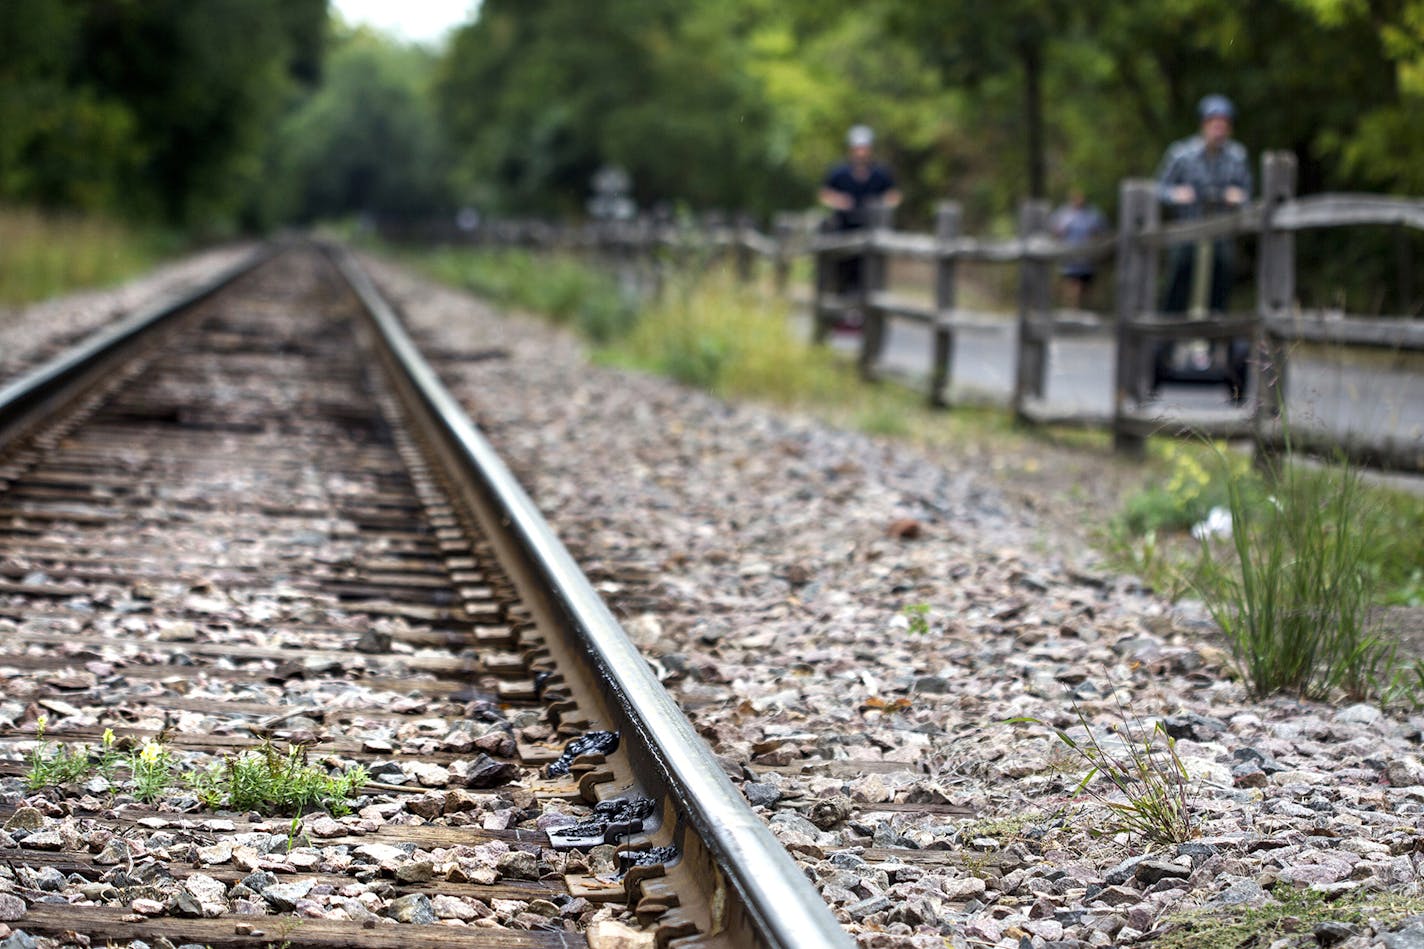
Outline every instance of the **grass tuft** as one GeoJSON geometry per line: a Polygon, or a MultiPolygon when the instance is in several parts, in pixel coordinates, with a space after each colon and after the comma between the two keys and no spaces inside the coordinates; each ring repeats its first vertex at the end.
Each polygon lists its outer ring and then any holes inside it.
{"type": "MultiPolygon", "coordinates": [[[[1192,811],[1192,793],[1189,775],[1175,748],[1175,742],[1159,720],[1149,729],[1139,720],[1133,720],[1120,704],[1117,711],[1121,722],[1116,740],[1102,740],[1075,701],[1074,711],[1085,737],[1076,739],[1067,729],[1050,726],[1058,739],[1089,768],[1075,788],[1074,794],[1088,794],[1109,812],[1105,822],[1089,831],[1096,836],[1110,836],[1121,833],[1159,843],[1180,843],[1196,837],[1192,811]]],[[[1009,718],[1008,723],[1049,724],[1035,717],[1009,718]]]]}
{"type": "Polygon", "coordinates": [[[1220,906],[1173,914],[1164,919],[1151,945],[1165,949],[1239,949],[1279,945],[1279,940],[1289,940],[1288,945],[1322,945],[1311,933],[1321,923],[1339,923],[1357,927],[1362,931],[1372,928],[1382,930],[1424,912],[1424,900],[1392,894],[1359,892],[1332,899],[1311,890],[1296,890],[1278,883],[1270,892],[1270,898],[1263,906],[1220,906]]]}
{"type": "Polygon", "coordinates": [[[597,345],[627,336],[638,320],[638,309],[629,294],[623,291],[614,277],[567,255],[537,254],[519,249],[471,250],[451,248],[405,256],[413,265],[437,280],[466,289],[492,301],[541,314],[559,324],[571,326],[597,345]]]}
{"type": "Polygon", "coordinates": [[[254,751],[217,761],[207,770],[184,771],[169,747],[160,739],[151,739],[126,755],[119,751],[112,729],[106,729],[99,748],[92,751],[82,744],[74,745],[46,740],[47,717],[41,715],[36,724],[37,740],[24,781],[30,790],[64,785],[98,774],[110,779],[121,764],[129,769],[129,785],[135,798],[147,804],[157,801],[181,779],[207,807],[256,811],[271,814],[301,814],[316,806],[338,816],[350,812],[351,803],[368,781],[367,771],[359,765],[334,775],[307,762],[306,749],[291,745],[283,752],[267,741],[254,751]]]}
{"type": "Polygon", "coordinates": [[[335,776],[308,763],[305,749],[291,745],[283,752],[270,742],[265,742],[255,751],[225,758],[205,771],[189,772],[185,780],[206,806],[274,814],[300,814],[314,807],[320,807],[337,816],[349,813],[351,801],[367,783],[368,777],[364,768],[356,766],[335,776]]]}
{"type": "Polygon", "coordinates": [[[632,332],[599,354],[606,361],[665,374],[679,381],[724,396],[742,396],[785,406],[801,406],[832,400],[853,386],[848,369],[826,351],[812,349],[794,335],[785,304],[762,299],[755,291],[738,285],[727,271],[714,269],[700,276],[684,275],[670,280],[665,292],[647,305],[632,332]]]}

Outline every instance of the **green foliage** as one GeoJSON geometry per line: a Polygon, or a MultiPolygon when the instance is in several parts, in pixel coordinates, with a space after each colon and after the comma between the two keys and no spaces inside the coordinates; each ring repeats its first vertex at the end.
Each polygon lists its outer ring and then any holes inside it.
{"type": "Polygon", "coordinates": [[[128,762],[132,780],[133,792],[136,799],[145,803],[153,803],[175,783],[177,763],[170,749],[159,740],[151,739],[130,755],[128,762]]]}
{"type": "MultiPolygon", "coordinates": [[[[782,303],[765,301],[751,290],[738,286],[729,274],[718,268],[670,271],[663,294],[639,306],[608,274],[570,256],[534,254],[522,251],[446,250],[408,255],[408,260],[431,276],[505,304],[539,313],[575,329],[599,347],[598,358],[605,362],[663,374],[686,384],[722,394],[760,398],[784,405],[809,405],[860,399],[848,389],[850,372],[829,353],[809,347],[794,335],[782,303]]],[[[903,431],[904,405],[896,403],[885,411],[903,431]]]]}
{"type": "Polygon", "coordinates": [[[1262,907],[1236,906],[1218,906],[1168,915],[1152,944],[1163,949],[1240,949],[1244,947],[1276,945],[1284,939],[1292,945],[1307,944],[1300,941],[1303,934],[1309,934],[1321,923],[1332,922],[1361,927],[1385,928],[1424,911],[1424,900],[1385,893],[1358,891],[1337,897],[1328,897],[1308,889],[1296,889],[1278,883],[1271,891],[1271,899],[1262,907]]]}
{"type": "MultiPolygon", "coordinates": [[[[1195,103],[1205,91],[1226,91],[1239,103],[1238,135],[1254,155],[1273,147],[1298,153],[1301,190],[1424,191],[1424,166],[1411,158],[1424,149],[1424,1],[1263,0],[1248,7],[1222,0],[1069,4],[1060,0],[884,0],[838,5],[799,0],[627,0],[614,4],[486,0],[440,56],[338,26],[329,63],[324,61],[329,32],[324,0],[145,0],[9,0],[0,6],[0,201],[149,217],[206,230],[360,213],[394,217],[447,214],[454,199],[519,214],[582,211],[593,172],[610,163],[630,170],[639,203],[759,211],[810,206],[818,182],[854,121],[872,124],[908,198],[902,219],[921,224],[941,197],[964,201],[970,233],[1001,232],[1028,191],[1058,195],[1075,185],[1111,211],[1120,179],[1150,173],[1167,143],[1196,129],[1195,103]]],[[[1316,267],[1308,237],[1301,242],[1303,299],[1323,303],[1344,282],[1354,289],[1386,285],[1395,261],[1385,234],[1362,264],[1322,252],[1316,267]]],[[[1421,305],[1393,287],[1363,308],[1407,313],[1421,305]]],[[[685,354],[695,372],[707,371],[695,347],[685,354]]]]}
{"type": "Polygon", "coordinates": [[[1218,452],[1216,457],[1222,464],[1210,464],[1211,453],[1192,443],[1165,441],[1153,443],[1151,450],[1166,464],[1167,472],[1161,483],[1150,485],[1129,498],[1116,519],[1119,526],[1131,534],[1140,535],[1160,531],[1186,531],[1207,517],[1211,510],[1226,505],[1232,483],[1252,497],[1260,493],[1246,456],[1218,452]]]}
{"type": "Polygon", "coordinates": [[[87,775],[91,768],[91,760],[87,749],[81,745],[72,749],[63,743],[54,746],[45,738],[47,717],[41,714],[36,723],[36,745],[29,755],[29,767],[25,776],[26,786],[32,790],[71,783],[87,775]]]}
{"type": "Polygon", "coordinates": [[[1150,174],[1167,144],[1196,130],[1196,101],[1208,91],[1226,91],[1241,107],[1237,133],[1254,155],[1266,148],[1288,148],[1300,155],[1302,191],[1382,189],[1419,193],[1419,164],[1408,159],[1424,145],[1424,60],[1420,0],[1385,5],[1311,0],[1264,0],[1247,8],[1221,0],[1183,0],[1086,5],[1024,0],[886,0],[850,5],[754,0],[646,0],[593,7],[568,0],[538,4],[488,0],[477,20],[458,33],[441,67],[440,110],[462,152],[457,175],[464,197],[492,207],[527,211],[580,209],[593,171],[606,162],[630,168],[641,203],[687,201],[691,206],[763,209],[810,205],[815,184],[841,152],[845,128],[863,120],[881,131],[881,152],[897,169],[908,197],[906,217],[926,219],[935,200],[951,196],[964,201],[974,232],[1003,223],[1030,189],[1058,195],[1074,184],[1110,209],[1122,178],[1150,174]]]}
{"type": "Polygon", "coordinates": [[[0,7],[0,199],[148,217],[211,230],[231,226],[261,181],[260,154],[295,81],[317,75],[325,14],[325,0],[211,0],[200,5],[174,0],[114,3],[103,0],[15,0],[0,7]]]}
{"type": "Polygon", "coordinates": [[[270,742],[265,742],[255,751],[227,758],[204,771],[189,772],[185,780],[206,806],[237,810],[253,810],[270,814],[300,814],[317,805],[338,816],[350,812],[350,800],[357,796],[368,780],[366,770],[359,765],[334,776],[308,763],[305,749],[291,745],[283,752],[270,742]]]}
{"type": "MultiPolygon", "coordinates": [[[[1161,440],[1150,443],[1150,483],[1129,497],[1097,541],[1120,568],[1133,572],[1172,597],[1186,591],[1200,565],[1200,546],[1184,534],[1216,508],[1229,509],[1233,490],[1246,510],[1274,508],[1273,487],[1252,470],[1247,456],[1190,441],[1161,440]]],[[[1375,581],[1376,603],[1419,606],[1424,599],[1424,527],[1424,500],[1416,494],[1356,483],[1358,529],[1372,539],[1359,550],[1361,570],[1375,581]]]]}
{"type": "Polygon", "coordinates": [[[912,635],[923,636],[929,634],[930,628],[928,617],[931,607],[926,603],[916,603],[903,606],[900,613],[905,616],[908,622],[908,630],[912,635]]]}
{"type": "Polygon", "coordinates": [[[1372,521],[1363,515],[1370,499],[1362,492],[1359,472],[1349,463],[1313,471],[1288,461],[1276,467],[1267,503],[1254,503],[1236,481],[1228,481],[1234,558],[1219,558],[1209,539],[1203,541],[1201,564],[1193,583],[1229,640],[1243,675],[1257,697],[1279,692],[1324,699],[1341,690],[1354,699],[1377,696],[1393,682],[1396,668],[1395,645],[1375,634],[1369,612],[1377,600],[1378,579],[1368,567],[1371,550],[1376,546],[1372,521]]]}
{"type": "Polygon", "coordinates": [[[403,45],[367,30],[354,30],[335,35],[321,86],[291,111],[282,122],[268,160],[274,186],[264,191],[264,216],[269,219],[315,220],[362,212],[386,219],[427,216],[446,209],[447,148],[435,116],[430,88],[436,61],[433,54],[421,47],[403,45]]]}
{"type": "Polygon", "coordinates": [[[686,201],[697,207],[769,208],[781,206],[791,180],[785,172],[787,155],[769,133],[769,111],[764,97],[743,66],[748,54],[744,38],[754,13],[749,5],[655,0],[593,5],[570,0],[533,4],[512,0],[486,0],[476,21],[457,32],[443,63],[438,93],[442,117],[461,153],[456,176],[463,198],[487,207],[520,212],[581,209],[593,174],[602,164],[619,164],[631,173],[636,194],[643,203],[686,201]]]}
{"type": "Polygon", "coordinates": [[[33,302],[76,289],[109,284],[144,271],[179,248],[179,239],[170,233],[146,227],[126,225],[104,217],[70,214],[46,214],[33,210],[0,208],[0,305],[15,305],[33,302]]]}
{"type": "Polygon", "coordinates": [[[605,355],[623,364],[659,372],[688,384],[725,396],[738,395],[790,406],[846,399],[848,371],[827,352],[812,349],[795,336],[782,303],[766,301],[747,288],[739,286],[726,271],[715,269],[671,275],[664,293],[645,308],[635,330],[605,355]]]}
{"type": "Polygon", "coordinates": [[[352,801],[368,781],[367,771],[358,765],[335,775],[307,763],[306,749],[292,745],[282,752],[266,741],[255,751],[225,758],[205,771],[183,771],[172,751],[161,739],[152,739],[125,755],[120,752],[112,729],[106,729],[98,749],[46,740],[46,716],[39,716],[36,745],[31,751],[25,781],[30,790],[66,785],[99,773],[111,781],[120,764],[127,767],[130,777],[129,784],[135,798],[147,804],[157,801],[182,778],[206,807],[299,814],[318,806],[338,816],[349,812],[352,801]]]}
{"type": "Polygon", "coordinates": [[[569,255],[540,255],[520,250],[492,251],[449,249],[434,252],[410,254],[407,259],[434,278],[471,291],[495,302],[538,313],[559,324],[571,326],[599,345],[625,336],[631,332],[638,319],[638,308],[613,277],[569,255]]]}
{"type": "MultiPolygon", "coordinates": [[[[1085,739],[1075,739],[1066,729],[1053,727],[1054,735],[1089,767],[1073,793],[1088,793],[1110,812],[1106,822],[1092,831],[1096,834],[1126,833],[1159,843],[1181,843],[1195,836],[1191,802],[1192,794],[1189,776],[1175,749],[1175,741],[1166,732],[1160,720],[1150,729],[1143,728],[1141,722],[1131,723],[1127,711],[1119,705],[1119,736],[1111,740],[1101,740],[1076,703],[1074,708],[1085,739]],[[1104,778],[1116,795],[1100,787],[1099,777],[1104,778]]],[[[1011,723],[1048,724],[1041,720],[1026,717],[1007,720],[1011,723]]]]}

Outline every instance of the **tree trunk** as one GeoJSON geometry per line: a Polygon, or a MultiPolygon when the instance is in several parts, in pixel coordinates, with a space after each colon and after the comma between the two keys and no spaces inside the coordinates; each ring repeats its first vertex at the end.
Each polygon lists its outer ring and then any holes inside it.
{"type": "Polygon", "coordinates": [[[1036,37],[1025,37],[1020,44],[1020,54],[1023,71],[1027,161],[1029,196],[1036,199],[1046,197],[1046,183],[1042,102],[1042,41],[1036,37]]]}

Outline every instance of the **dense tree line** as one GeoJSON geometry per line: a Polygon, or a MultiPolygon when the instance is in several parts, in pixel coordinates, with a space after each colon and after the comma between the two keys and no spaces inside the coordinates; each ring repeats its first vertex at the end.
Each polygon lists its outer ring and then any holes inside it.
{"type": "Polygon", "coordinates": [[[839,152],[844,128],[860,120],[875,125],[920,217],[940,196],[959,196],[981,220],[1000,218],[1024,195],[1056,195],[1077,184],[1109,205],[1121,177],[1151,174],[1166,143],[1195,129],[1197,99],[1216,90],[1234,97],[1240,110],[1239,136],[1251,149],[1290,148],[1301,158],[1303,189],[1424,190],[1424,5],[1420,0],[1128,0],[1111,4],[1075,4],[1060,0],[871,0],[851,5],[804,0],[640,0],[590,6],[571,0],[484,0],[481,16],[458,33],[440,68],[439,107],[455,145],[456,184],[466,197],[509,207],[577,208],[592,169],[607,161],[629,168],[640,199],[764,210],[807,203],[820,173],[839,152]]]}
{"type": "Polygon", "coordinates": [[[301,86],[318,81],[326,26],[326,0],[7,0],[0,4],[0,199],[124,214],[196,226],[237,219],[261,183],[269,130],[301,86]]]}
{"type": "Polygon", "coordinates": [[[906,216],[924,221],[936,199],[959,197],[976,229],[1003,225],[1018,198],[1080,187],[1110,209],[1121,177],[1151,174],[1165,145],[1195,128],[1195,103],[1205,92],[1225,92],[1239,105],[1238,135],[1251,149],[1290,148],[1301,160],[1303,190],[1424,190],[1424,0],[1125,0],[1105,5],[1046,0],[873,0],[837,5],[811,0],[487,0],[439,53],[328,23],[325,0],[8,0],[0,5],[0,201],[105,210],[203,226],[222,221],[261,225],[363,212],[383,216],[446,214],[465,204],[496,212],[578,213],[596,169],[613,164],[629,171],[639,204],[768,211],[809,205],[823,169],[841,153],[844,130],[856,121],[873,124],[907,194],[906,216]]]}

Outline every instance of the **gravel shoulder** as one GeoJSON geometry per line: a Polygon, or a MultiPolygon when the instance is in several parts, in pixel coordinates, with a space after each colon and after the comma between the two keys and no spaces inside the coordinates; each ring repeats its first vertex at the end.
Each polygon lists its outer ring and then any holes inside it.
{"type": "MultiPolygon", "coordinates": [[[[1177,914],[1270,906],[1277,883],[1345,907],[1419,898],[1424,891],[1424,718],[1285,700],[1253,702],[1230,676],[1202,615],[1170,605],[1095,563],[1068,518],[1048,514],[1033,478],[1061,478],[1067,463],[1048,450],[1035,475],[1019,463],[917,450],[747,405],[732,405],[664,381],[590,366],[573,339],[534,322],[505,318],[478,302],[375,264],[379,278],[436,358],[441,372],[512,465],[728,769],[863,946],[1101,946],[1160,940],[1184,929],[1177,914]],[[1176,847],[1096,834],[1106,810],[1073,791],[1087,769],[1045,726],[1007,723],[1023,716],[1082,733],[1077,713],[1105,739],[1125,723],[1167,722],[1191,779],[1196,839],[1176,847]],[[912,848],[929,857],[880,859],[886,847],[912,848]],[[923,607],[926,629],[904,610],[923,607]]],[[[1344,946],[1411,945],[1424,934],[1417,901],[1389,918],[1332,931],[1344,946]]],[[[1061,495],[1096,507],[1113,483],[1080,459],[1080,490],[1061,495]]],[[[1309,925],[1292,944],[1317,944],[1309,925]]]]}

